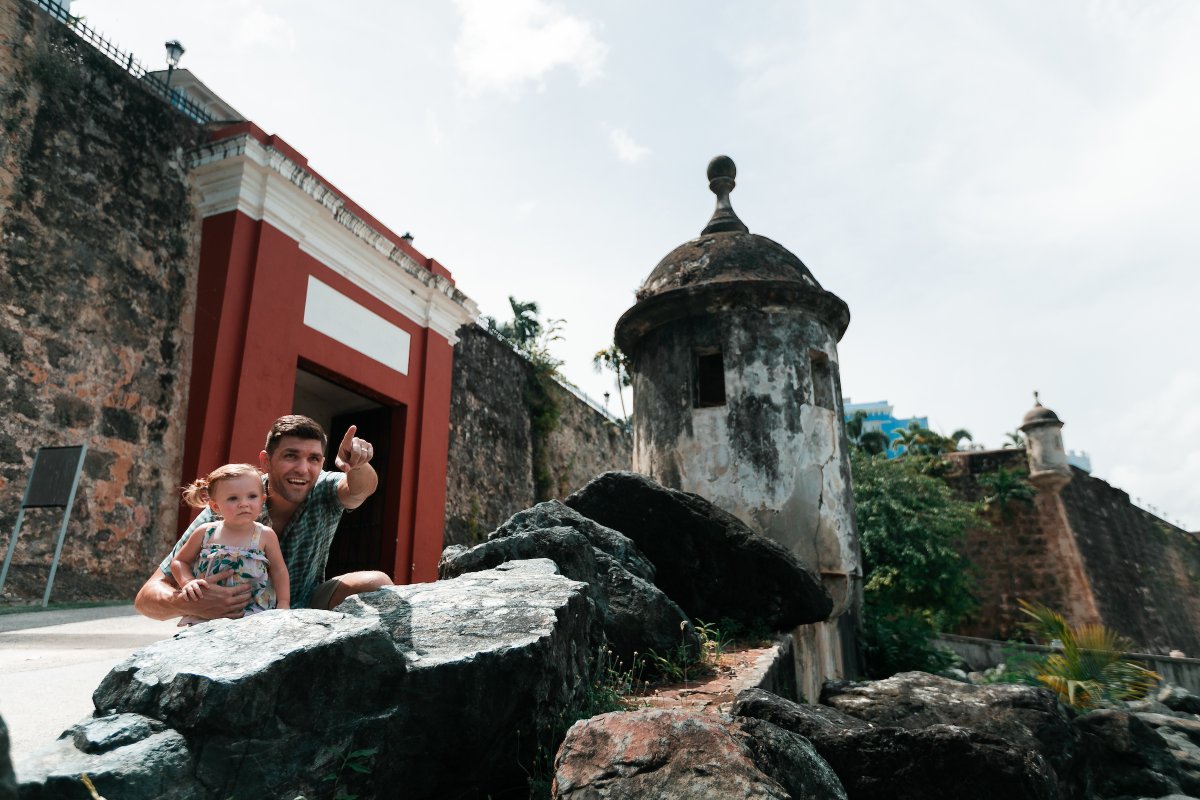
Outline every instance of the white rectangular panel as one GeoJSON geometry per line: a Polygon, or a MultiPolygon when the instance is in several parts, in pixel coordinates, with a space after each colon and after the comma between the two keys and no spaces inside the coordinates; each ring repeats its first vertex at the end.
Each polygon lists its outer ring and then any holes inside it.
{"type": "Polygon", "coordinates": [[[312,276],[309,275],[304,316],[305,325],[405,375],[408,371],[411,337],[407,332],[312,276]]]}

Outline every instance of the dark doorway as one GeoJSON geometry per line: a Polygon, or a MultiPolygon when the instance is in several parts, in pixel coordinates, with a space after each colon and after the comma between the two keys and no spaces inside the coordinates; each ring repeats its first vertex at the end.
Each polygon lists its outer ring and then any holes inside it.
{"type": "Polygon", "coordinates": [[[370,442],[374,448],[374,456],[371,463],[378,475],[380,489],[358,508],[343,515],[331,547],[325,575],[329,577],[360,570],[380,570],[390,575],[393,571],[395,520],[388,526],[389,467],[392,457],[394,425],[397,409],[394,405],[385,405],[338,381],[336,375],[318,375],[315,368],[300,368],[297,373],[292,411],[315,418],[325,429],[329,438],[325,464],[325,470],[336,471],[337,448],[350,425],[357,425],[357,436],[370,442]]]}
{"type": "MultiPolygon", "coordinates": [[[[325,576],[330,577],[360,570],[381,570],[391,575],[393,564],[384,562],[384,543],[385,491],[377,491],[358,508],[343,514],[336,536],[332,544],[325,576]]],[[[372,443],[376,453],[371,463],[378,475],[380,488],[389,486],[387,479],[388,444],[391,440],[392,409],[383,407],[336,416],[332,419],[329,446],[326,458],[327,465],[334,465],[338,446],[350,425],[357,425],[357,437],[372,443]]]]}

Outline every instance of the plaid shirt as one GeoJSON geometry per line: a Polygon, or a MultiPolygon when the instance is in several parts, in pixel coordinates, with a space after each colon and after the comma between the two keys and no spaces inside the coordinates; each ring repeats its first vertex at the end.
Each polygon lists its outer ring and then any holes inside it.
{"type": "MultiPolygon", "coordinates": [[[[282,552],[289,572],[292,608],[306,607],[313,590],[322,582],[331,544],[344,509],[337,495],[337,487],[344,473],[322,471],[305,500],[301,503],[284,531],[276,531],[280,539],[282,552]]],[[[193,531],[217,518],[209,508],[205,508],[192,523],[160,566],[165,575],[170,576],[170,564],[193,531]]],[[[273,528],[269,517],[269,496],[258,521],[273,528]]],[[[264,475],[264,489],[269,488],[264,475]]]]}

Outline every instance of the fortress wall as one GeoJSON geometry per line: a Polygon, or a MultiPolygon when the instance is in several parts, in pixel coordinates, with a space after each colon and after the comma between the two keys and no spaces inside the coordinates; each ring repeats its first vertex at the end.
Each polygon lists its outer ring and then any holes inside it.
{"type": "MultiPolygon", "coordinates": [[[[0,171],[0,440],[0,544],[7,545],[38,446],[88,444],[88,454],[53,595],[55,600],[130,597],[173,539],[182,446],[199,236],[183,154],[203,139],[201,128],[137,85],[135,79],[24,0],[0,0],[0,171]]],[[[10,597],[41,599],[62,511],[51,509],[28,513],[5,591],[10,597]]]]}

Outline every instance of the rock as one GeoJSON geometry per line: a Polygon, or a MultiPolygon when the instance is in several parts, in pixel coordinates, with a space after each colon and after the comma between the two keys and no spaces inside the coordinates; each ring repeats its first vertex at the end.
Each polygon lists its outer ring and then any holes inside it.
{"type": "Polygon", "coordinates": [[[655,568],[632,540],[618,531],[608,528],[585,516],[557,500],[550,500],[515,514],[500,527],[488,534],[488,540],[505,537],[518,532],[557,527],[566,527],[574,529],[586,537],[592,546],[617,560],[624,569],[636,576],[652,583],[655,579],[655,568]]]}
{"type": "Polygon", "coordinates": [[[978,800],[1053,800],[1059,797],[1056,775],[1046,760],[1029,748],[1013,744],[988,733],[938,723],[919,730],[877,726],[826,707],[799,704],[757,689],[740,692],[732,710],[735,716],[765,720],[808,739],[820,755],[835,771],[850,797],[856,800],[949,800],[969,796],[978,800]]]}
{"type": "Polygon", "coordinates": [[[208,796],[194,776],[195,764],[187,743],[178,731],[168,729],[161,722],[132,714],[118,714],[84,721],[69,729],[55,742],[21,760],[21,800],[85,800],[90,797],[78,776],[86,773],[102,796],[123,800],[169,797],[184,800],[199,800],[208,796]]]}
{"type": "Polygon", "coordinates": [[[740,520],[696,495],[664,488],[645,477],[631,472],[611,472],[598,476],[564,501],[579,513],[632,539],[656,568],[655,583],[692,618],[714,623],[726,618],[751,627],[789,630],[801,624],[827,620],[833,609],[832,600],[817,575],[776,542],[755,533],[740,520]]]}
{"type": "Polygon", "coordinates": [[[1076,780],[1074,757],[1076,753],[1076,734],[1066,713],[1049,690],[1015,684],[971,685],[921,672],[906,672],[881,681],[857,683],[851,682],[827,683],[821,694],[821,702],[847,714],[880,726],[919,730],[935,725],[951,725],[984,732],[1041,754],[1057,774],[1062,797],[1074,797],[1076,780]]]}
{"type": "MultiPolygon", "coordinates": [[[[580,704],[587,684],[587,655],[596,613],[585,586],[559,575],[552,561],[519,561],[452,580],[396,587],[350,598],[334,612],[307,610],[266,612],[241,620],[204,623],[137,652],[111,672],[93,695],[97,708],[122,715],[94,721],[56,742],[56,763],[105,775],[112,800],[140,800],[161,795],[142,788],[136,764],[162,753],[154,779],[168,775],[173,797],[202,789],[205,798],[325,796],[332,791],[326,776],[339,774],[343,792],[382,797],[400,786],[408,797],[502,796],[524,787],[539,744],[551,747],[555,728],[571,706],[580,704]],[[340,766],[345,755],[360,750],[361,773],[340,766]]],[[[68,769],[45,760],[39,777],[21,784],[22,797],[53,797],[52,777],[68,769]]]]}
{"type": "MultiPolygon", "coordinates": [[[[505,535],[491,539],[470,549],[451,548],[444,552],[439,567],[439,577],[449,578],[495,567],[506,562],[536,558],[549,558],[566,577],[586,583],[597,606],[602,624],[596,631],[607,638],[608,646],[623,665],[633,666],[637,653],[673,654],[682,645],[693,655],[698,654],[700,646],[698,635],[682,610],[652,583],[626,569],[619,559],[592,545],[593,539],[580,533],[578,527],[561,526],[542,529],[509,530],[505,535]]],[[[603,528],[562,507],[581,522],[597,530],[603,528]]],[[[528,512],[521,512],[505,525],[509,525],[528,512]]],[[[603,642],[597,641],[590,650],[594,652],[603,642]]],[[[624,537],[610,530],[611,538],[624,537]]]]}
{"type": "Polygon", "coordinates": [[[7,727],[2,717],[0,717],[0,800],[17,800],[17,785],[10,757],[10,742],[7,727]]]}
{"type": "Polygon", "coordinates": [[[1161,687],[1156,696],[1156,700],[1173,711],[1197,715],[1200,714],[1200,696],[1193,694],[1183,687],[1168,684],[1161,687]]]}
{"type": "Polygon", "coordinates": [[[1090,798],[1119,798],[1142,795],[1156,797],[1182,792],[1180,771],[1165,742],[1150,726],[1130,712],[1102,709],[1084,714],[1073,721],[1080,734],[1085,771],[1083,777],[1090,798]]]}
{"type": "Polygon", "coordinates": [[[839,781],[804,738],[763,721],[749,719],[740,724],[718,715],[688,713],[683,710],[645,710],[609,713],[576,723],[568,732],[556,758],[553,797],[565,800],[602,797],[611,800],[706,798],[736,798],[836,800],[847,796],[839,781]]]}

